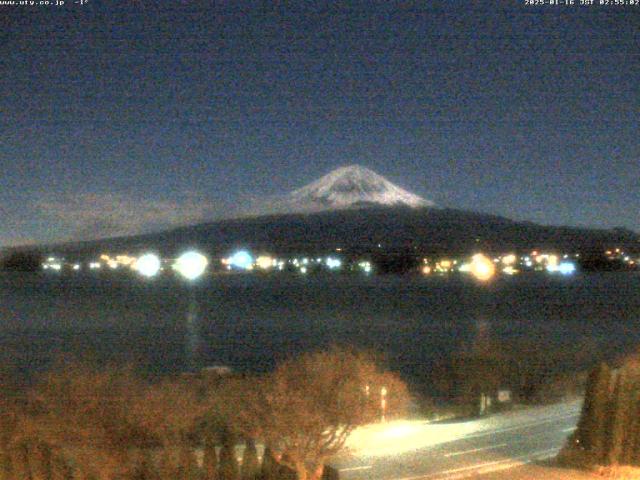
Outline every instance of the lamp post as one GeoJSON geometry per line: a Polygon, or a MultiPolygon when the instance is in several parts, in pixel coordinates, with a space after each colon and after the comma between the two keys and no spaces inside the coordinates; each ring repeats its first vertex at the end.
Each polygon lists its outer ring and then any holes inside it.
{"type": "Polygon", "coordinates": [[[200,339],[198,320],[198,305],[194,286],[194,282],[204,273],[209,263],[207,258],[199,252],[193,251],[189,251],[179,256],[172,268],[179,273],[188,283],[189,299],[186,321],[186,343],[185,348],[187,368],[191,371],[195,370],[197,366],[198,355],[200,339]]]}
{"type": "Polygon", "coordinates": [[[381,395],[381,422],[385,423],[386,419],[385,418],[387,402],[386,404],[387,388],[383,386],[380,391],[381,395]]]}

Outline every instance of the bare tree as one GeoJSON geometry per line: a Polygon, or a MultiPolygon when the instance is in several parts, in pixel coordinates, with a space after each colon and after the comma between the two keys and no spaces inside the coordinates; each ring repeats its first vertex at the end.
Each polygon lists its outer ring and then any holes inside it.
{"type": "Polygon", "coordinates": [[[358,426],[379,418],[383,404],[389,415],[402,409],[409,398],[405,384],[395,376],[381,371],[370,356],[348,350],[334,348],[326,352],[308,353],[279,365],[274,372],[262,379],[242,409],[244,418],[240,425],[251,426],[254,433],[273,449],[276,459],[282,464],[296,472],[299,480],[319,480],[322,475],[324,463],[342,449],[350,433],[358,426]]]}
{"type": "Polygon", "coordinates": [[[152,438],[142,429],[131,408],[143,390],[143,385],[130,369],[96,368],[75,362],[58,364],[40,380],[30,393],[29,402],[29,414],[24,417],[21,428],[31,460],[38,459],[37,464],[32,470],[47,472],[54,468],[54,454],[69,459],[85,476],[92,475],[97,478],[108,478],[129,473],[131,450],[148,444],[152,438]]]}

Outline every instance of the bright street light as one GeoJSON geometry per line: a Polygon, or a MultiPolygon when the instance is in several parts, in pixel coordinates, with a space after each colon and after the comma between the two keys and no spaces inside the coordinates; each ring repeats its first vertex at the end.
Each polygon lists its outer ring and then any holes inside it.
{"type": "Polygon", "coordinates": [[[470,265],[470,271],[473,276],[477,279],[481,281],[486,281],[490,279],[494,276],[495,272],[495,267],[492,261],[482,254],[477,254],[472,257],[472,261],[470,265]]]}
{"type": "Polygon", "coordinates": [[[134,265],[134,269],[140,274],[148,278],[156,276],[160,270],[161,266],[161,262],[159,257],[153,253],[149,253],[141,256],[137,259],[134,265]]]}
{"type": "Polygon", "coordinates": [[[203,274],[209,263],[207,258],[199,252],[193,251],[189,251],[180,256],[173,265],[173,269],[175,270],[187,280],[195,280],[203,274]]]}

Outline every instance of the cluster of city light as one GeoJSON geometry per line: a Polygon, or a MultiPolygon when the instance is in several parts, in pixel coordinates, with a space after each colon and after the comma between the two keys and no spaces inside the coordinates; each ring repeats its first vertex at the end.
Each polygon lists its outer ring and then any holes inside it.
{"type": "Polygon", "coordinates": [[[105,264],[110,268],[115,270],[122,266],[127,267],[134,268],[134,265],[138,258],[124,254],[113,257],[107,254],[101,254],[100,257],[100,261],[105,264]]]}
{"type": "Polygon", "coordinates": [[[361,261],[358,263],[358,267],[364,272],[368,274],[372,272],[372,267],[371,262],[367,261],[361,261]]]}
{"type": "Polygon", "coordinates": [[[640,262],[640,257],[634,259],[626,252],[619,248],[610,249],[605,251],[606,257],[610,260],[615,260],[620,261],[629,265],[633,266],[640,262]]]}
{"type": "Polygon", "coordinates": [[[268,255],[261,255],[256,259],[255,264],[259,269],[265,270],[269,270],[278,266],[278,260],[268,255]]]}
{"type": "MultiPolygon", "coordinates": [[[[284,270],[286,264],[303,274],[308,273],[313,266],[321,267],[323,266],[330,270],[336,270],[342,268],[344,262],[340,259],[332,256],[324,258],[320,257],[313,258],[305,257],[294,257],[287,260],[279,259],[270,255],[262,254],[255,258],[248,250],[240,250],[221,260],[222,265],[228,270],[250,271],[256,269],[263,271],[277,270],[280,271],[284,270]]],[[[358,265],[361,270],[368,272],[372,270],[370,262],[360,262],[358,265]]]]}
{"type": "Polygon", "coordinates": [[[508,267],[509,266],[513,266],[517,261],[517,256],[514,254],[508,254],[504,256],[501,259],[502,264],[508,267]]]}
{"type": "Polygon", "coordinates": [[[457,263],[458,262],[454,260],[445,259],[438,261],[435,265],[435,272],[440,273],[447,273],[453,271],[454,267],[457,263]]]}
{"type": "MultiPolygon", "coordinates": [[[[570,275],[576,271],[576,259],[580,258],[579,254],[561,254],[534,250],[524,254],[507,253],[502,255],[475,254],[470,260],[461,258],[443,258],[435,259],[423,258],[419,268],[424,275],[437,274],[448,274],[456,272],[467,273],[482,281],[488,280],[498,273],[513,275],[523,271],[544,271],[554,274],[570,275]]],[[[360,258],[347,262],[336,255],[307,257],[277,258],[264,252],[256,257],[248,250],[239,250],[220,260],[226,269],[244,272],[255,270],[267,272],[276,270],[281,271],[286,268],[304,274],[324,269],[332,271],[345,269],[369,274],[374,270],[371,261],[360,258]]],[[[42,265],[43,270],[66,271],[97,270],[106,266],[112,269],[126,267],[135,271],[145,277],[153,277],[162,271],[163,260],[155,253],[146,253],[138,257],[122,254],[117,255],[101,254],[99,259],[84,263],[74,263],[55,256],[48,256],[42,265]]],[[[193,279],[201,275],[206,270],[209,260],[198,252],[190,251],[178,258],[173,264],[173,269],[186,278],[193,279]]],[[[618,248],[605,251],[605,255],[611,260],[619,260],[633,266],[640,261],[618,248]]]]}
{"type": "Polygon", "coordinates": [[[536,263],[543,266],[548,269],[550,268],[554,268],[558,266],[559,262],[558,256],[554,254],[534,254],[538,252],[532,253],[534,259],[536,263]]]}
{"type": "Polygon", "coordinates": [[[341,267],[342,263],[343,262],[339,259],[334,257],[327,257],[326,262],[326,266],[331,270],[339,269],[341,267]]]}
{"type": "Polygon", "coordinates": [[[42,266],[44,270],[51,270],[58,271],[62,270],[63,260],[53,256],[51,256],[46,259],[42,266]]]}
{"type": "Polygon", "coordinates": [[[546,268],[548,272],[553,273],[559,273],[563,275],[570,275],[576,272],[576,267],[574,263],[565,261],[560,263],[556,265],[548,265],[546,268]]]}
{"type": "Polygon", "coordinates": [[[514,275],[518,273],[520,271],[515,268],[515,267],[508,265],[510,266],[505,266],[502,270],[503,273],[507,275],[514,275]]]}

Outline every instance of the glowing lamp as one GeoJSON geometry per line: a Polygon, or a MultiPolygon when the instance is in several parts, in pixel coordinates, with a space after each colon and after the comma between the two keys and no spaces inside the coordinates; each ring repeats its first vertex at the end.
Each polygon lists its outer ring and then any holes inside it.
{"type": "Polygon", "coordinates": [[[272,267],[276,264],[275,260],[268,256],[260,256],[256,259],[256,263],[259,268],[266,270],[272,267]]]}
{"type": "Polygon", "coordinates": [[[562,262],[557,266],[557,270],[562,274],[565,275],[569,275],[574,273],[576,269],[575,265],[573,263],[569,262],[562,262]]]}
{"type": "Polygon", "coordinates": [[[248,270],[253,266],[254,260],[250,253],[246,251],[242,250],[235,253],[229,259],[229,264],[237,268],[248,270]]]}
{"type": "Polygon", "coordinates": [[[516,260],[516,255],[514,254],[509,254],[503,257],[502,258],[502,263],[507,266],[515,264],[516,260]]]}
{"type": "Polygon", "coordinates": [[[181,255],[176,261],[173,266],[173,269],[177,271],[181,275],[188,280],[193,280],[201,276],[204,272],[209,263],[207,258],[203,255],[194,251],[190,251],[181,255]]]}
{"type": "Polygon", "coordinates": [[[328,257],[326,260],[326,264],[329,269],[336,269],[340,267],[341,266],[341,262],[340,260],[336,258],[328,257]]]}
{"type": "Polygon", "coordinates": [[[153,277],[159,273],[161,266],[161,262],[159,257],[155,254],[149,253],[141,256],[137,259],[134,265],[134,269],[140,274],[146,277],[153,277]]]}
{"type": "Polygon", "coordinates": [[[477,254],[472,257],[472,261],[470,265],[470,271],[473,276],[477,279],[481,281],[486,281],[490,279],[494,276],[495,272],[495,268],[494,264],[490,259],[485,256],[481,254],[477,254]]]}

